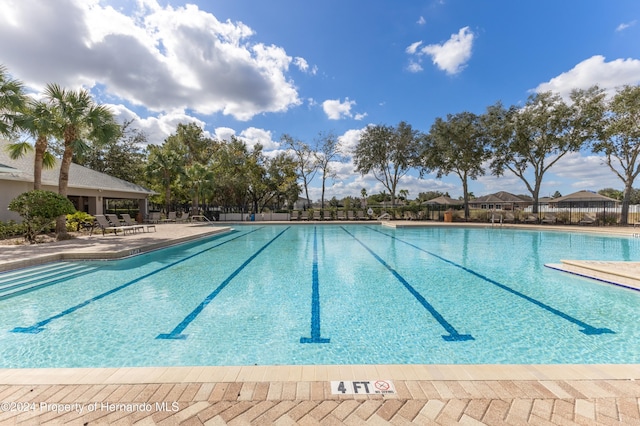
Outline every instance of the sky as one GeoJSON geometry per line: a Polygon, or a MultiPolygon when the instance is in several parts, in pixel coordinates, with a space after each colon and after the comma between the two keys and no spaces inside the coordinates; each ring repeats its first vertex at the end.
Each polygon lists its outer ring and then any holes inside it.
{"type": "MultiPolygon", "coordinates": [[[[640,2],[636,0],[223,0],[0,0],[0,62],[36,96],[50,82],[71,89],[86,88],[98,102],[109,106],[120,121],[135,119],[135,126],[146,133],[150,143],[161,144],[179,123],[196,123],[211,137],[227,141],[233,134],[251,146],[260,143],[269,156],[284,150],[280,142],[283,133],[312,145],[323,132],[338,136],[344,154],[341,162],[331,163],[336,176],[328,182],[327,197],[358,196],[364,187],[370,195],[385,190],[372,176],[355,173],[351,153],[367,125],[396,125],[402,120],[426,134],[436,118],[467,111],[480,114],[499,100],[505,105],[522,105],[536,92],[552,90],[566,96],[573,88],[587,88],[596,84],[613,94],[621,85],[640,85],[640,2]]],[[[540,196],[624,186],[599,157],[586,150],[563,157],[545,176],[540,196]]],[[[421,177],[414,170],[401,179],[397,189],[408,189],[410,199],[425,191],[445,191],[455,198],[463,194],[456,174],[437,179],[434,173],[421,177]]],[[[517,194],[529,194],[524,183],[510,173],[497,177],[488,173],[469,184],[476,197],[503,190],[517,194]]],[[[320,199],[319,175],[310,185],[311,199],[320,199]]]]}

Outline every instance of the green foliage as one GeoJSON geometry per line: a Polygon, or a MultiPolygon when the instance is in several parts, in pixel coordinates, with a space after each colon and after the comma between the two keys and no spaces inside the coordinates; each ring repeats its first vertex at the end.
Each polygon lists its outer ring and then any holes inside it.
{"type": "Polygon", "coordinates": [[[93,222],[95,218],[89,214],[81,211],[77,211],[72,214],[67,214],[67,223],[69,230],[75,231],[79,231],[82,224],[89,224],[93,222]]]}
{"type": "Polygon", "coordinates": [[[421,147],[420,143],[421,137],[418,132],[405,122],[400,122],[397,127],[393,127],[381,125],[369,126],[361,135],[353,156],[355,170],[363,175],[373,172],[374,177],[391,193],[391,203],[395,204],[396,189],[399,181],[411,169],[419,165],[421,147]]]}
{"type": "Polygon", "coordinates": [[[49,227],[55,219],[60,216],[74,213],[75,209],[72,203],[65,197],[50,191],[35,190],[21,194],[9,203],[9,210],[17,213],[23,218],[25,226],[25,239],[31,243],[35,243],[35,237],[49,227]]]}
{"type": "Polygon", "coordinates": [[[0,239],[5,239],[21,235],[24,235],[25,229],[25,225],[22,223],[17,223],[12,220],[8,222],[4,222],[0,221],[0,239]]]}

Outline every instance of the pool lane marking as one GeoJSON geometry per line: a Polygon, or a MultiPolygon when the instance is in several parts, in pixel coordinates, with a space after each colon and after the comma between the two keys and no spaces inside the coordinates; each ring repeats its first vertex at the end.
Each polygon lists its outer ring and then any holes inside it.
{"type": "Polygon", "coordinates": [[[286,231],[291,227],[289,226],[282,231],[273,238],[252,255],[232,273],[211,293],[169,333],[163,333],[158,335],[155,339],[186,339],[188,335],[182,333],[190,324],[219,293],[250,263],[263,251],[286,231]]]}
{"type": "Polygon", "coordinates": [[[353,238],[370,253],[373,257],[393,274],[396,279],[402,283],[405,287],[418,301],[440,324],[450,335],[442,335],[442,338],[446,341],[460,341],[475,340],[472,335],[466,334],[460,334],[451,324],[447,322],[441,314],[414,288],[394,269],[388,264],[377,254],[354,235],[341,226],[340,228],[342,229],[353,238]]]}
{"type": "Polygon", "coordinates": [[[475,271],[436,254],[423,249],[420,247],[391,235],[385,233],[370,227],[367,228],[393,239],[408,245],[414,248],[460,269],[502,289],[512,294],[522,298],[533,304],[583,328],[579,331],[587,335],[614,334],[616,333],[608,328],[600,328],[594,327],[563,312],[555,308],[516,290],[504,284],[498,282],[475,271]]]}
{"type": "Polygon", "coordinates": [[[319,288],[318,263],[317,234],[317,227],[314,226],[313,247],[312,278],[312,299],[311,322],[311,338],[301,336],[300,343],[329,343],[330,339],[321,337],[320,297],[319,288]]]}
{"type": "Polygon", "coordinates": [[[237,236],[189,256],[185,258],[169,264],[156,270],[130,281],[122,285],[100,294],[90,299],[86,300],[81,303],[28,327],[17,327],[9,331],[16,333],[25,333],[36,334],[44,330],[43,327],[55,320],[70,314],[94,302],[106,297],[143,280],[160,272],[176,265],[213,249],[227,243],[262,229],[261,227],[237,236]]]}

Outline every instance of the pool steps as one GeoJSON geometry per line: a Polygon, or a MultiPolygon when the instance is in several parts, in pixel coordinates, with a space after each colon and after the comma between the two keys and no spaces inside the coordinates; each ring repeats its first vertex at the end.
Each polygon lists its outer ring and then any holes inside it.
{"type": "Polygon", "coordinates": [[[15,296],[41,288],[55,284],[64,280],[79,276],[95,270],[97,268],[87,265],[83,265],[75,263],[58,262],[46,264],[26,270],[17,270],[0,274],[0,300],[6,299],[15,296]]]}

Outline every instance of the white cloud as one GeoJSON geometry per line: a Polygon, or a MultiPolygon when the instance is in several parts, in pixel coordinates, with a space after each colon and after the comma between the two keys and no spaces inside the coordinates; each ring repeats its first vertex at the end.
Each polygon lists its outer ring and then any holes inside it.
{"type": "Polygon", "coordinates": [[[351,108],[357,103],[348,99],[350,98],[345,98],[344,103],[338,99],[334,100],[325,100],[322,105],[323,105],[323,109],[328,118],[332,120],[337,120],[348,117],[352,117],[351,108]]]}
{"type": "Polygon", "coordinates": [[[69,88],[100,86],[107,95],[162,113],[177,110],[190,110],[202,114],[222,113],[240,120],[248,120],[257,114],[284,111],[301,103],[295,86],[287,75],[290,66],[294,60],[280,47],[252,41],[253,30],[241,22],[219,21],[215,16],[192,5],[177,7],[160,5],[158,0],[137,1],[135,13],[129,17],[97,0],[59,0],[55,2],[42,2],[38,0],[0,1],[0,39],[13,41],[0,44],[0,56],[7,67],[30,87],[38,91],[50,80],[69,88]]]}
{"type": "Polygon", "coordinates": [[[619,32],[623,31],[628,28],[635,25],[637,22],[638,21],[634,20],[629,22],[619,24],[617,28],[616,29],[617,32],[619,32]]]}
{"type": "Polygon", "coordinates": [[[343,155],[351,155],[355,149],[360,139],[362,132],[367,128],[365,127],[361,129],[353,129],[346,131],[343,135],[338,137],[338,139],[342,148],[343,155]]]}
{"type": "Polygon", "coordinates": [[[407,70],[411,72],[415,73],[423,71],[423,69],[419,62],[410,61],[409,65],[407,66],[407,70]]]}
{"type": "Polygon", "coordinates": [[[234,129],[226,127],[219,127],[215,129],[215,137],[217,140],[229,142],[231,139],[231,137],[236,135],[236,133],[234,129]]]}
{"type": "Polygon", "coordinates": [[[418,48],[423,42],[421,41],[417,41],[408,46],[405,50],[406,53],[411,54],[415,54],[418,48]]]}
{"type": "Polygon", "coordinates": [[[304,58],[300,57],[295,57],[293,60],[294,65],[296,65],[300,71],[314,75],[317,73],[317,66],[311,67],[311,69],[308,63],[304,58]]]}
{"type": "Polygon", "coordinates": [[[421,15],[416,23],[419,25],[425,25],[426,23],[426,21],[424,17],[422,16],[421,15]]]}
{"type": "Polygon", "coordinates": [[[273,141],[271,131],[260,129],[254,127],[250,127],[240,132],[239,138],[245,141],[249,147],[253,147],[258,143],[262,145],[265,151],[269,151],[274,150],[280,148],[280,143],[276,141],[273,141]]]}
{"type": "Polygon", "coordinates": [[[474,34],[469,30],[469,26],[460,29],[457,34],[452,34],[449,40],[441,44],[433,44],[423,47],[420,51],[421,54],[425,54],[430,56],[434,64],[440,69],[451,75],[459,73],[464,68],[471,57],[474,38],[474,34]]]}
{"type": "Polygon", "coordinates": [[[605,56],[597,55],[578,63],[574,68],[555,77],[548,81],[537,86],[533,91],[537,92],[552,91],[558,93],[567,99],[572,89],[586,89],[596,84],[611,93],[617,88],[624,85],[634,85],[640,83],[640,60],[634,59],[617,59],[609,62],[605,62],[605,56]]]}

